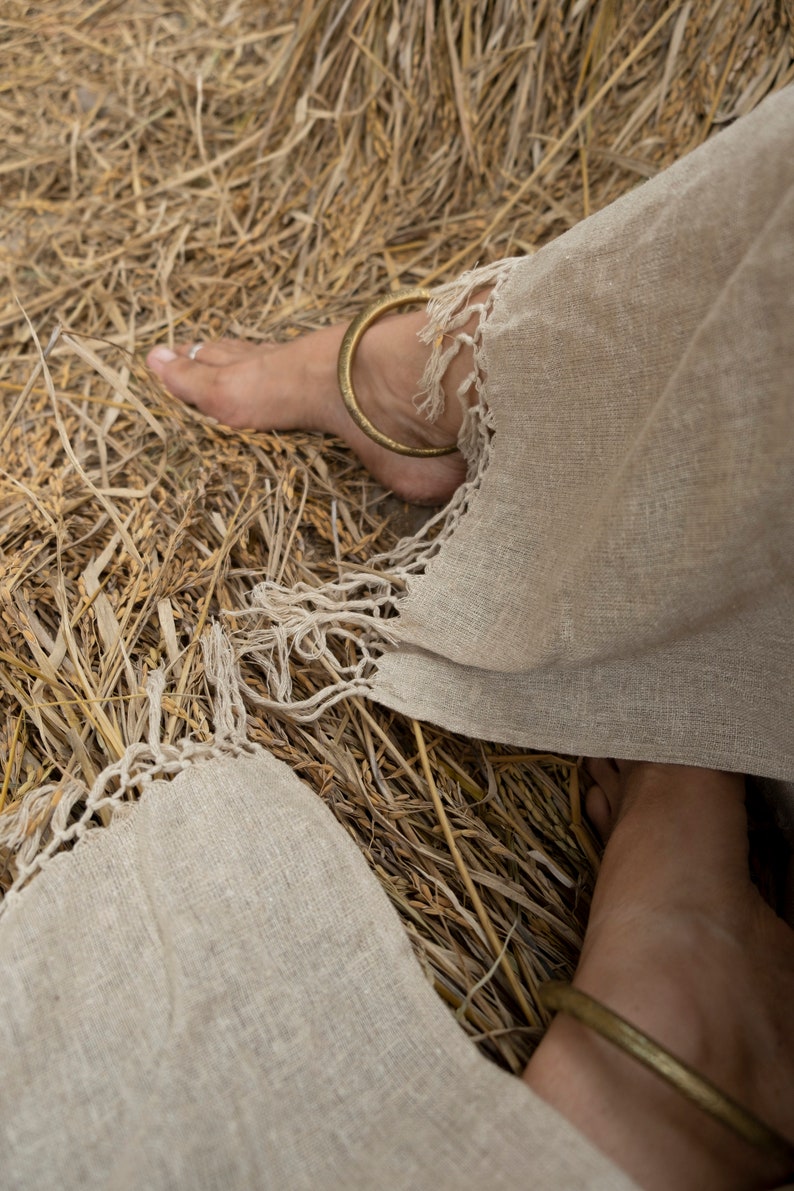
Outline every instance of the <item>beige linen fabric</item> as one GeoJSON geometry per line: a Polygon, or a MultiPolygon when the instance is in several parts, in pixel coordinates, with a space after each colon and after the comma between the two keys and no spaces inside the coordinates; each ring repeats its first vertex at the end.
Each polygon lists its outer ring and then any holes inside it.
{"type": "MultiPolygon", "coordinates": [[[[480,276],[499,278],[475,346],[482,403],[466,428],[474,477],[456,499],[436,547],[414,542],[395,554],[402,575],[341,581],[332,591],[285,593],[265,584],[249,612],[266,611],[260,626],[229,634],[236,649],[261,657],[276,706],[307,717],[322,713],[323,701],[291,705],[286,662],[294,645],[317,651],[338,634],[347,657],[354,627],[362,659],[324,699],[369,693],[387,705],[473,735],[562,750],[722,766],[780,779],[794,776],[790,695],[792,644],[791,526],[794,225],[794,90],[788,89],[669,171],[529,258],[480,276]]],[[[0,922],[0,1165],[5,1185],[15,1188],[456,1188],[628,1188],[630,1183],[527,1088],[482,1059],[424,980],[393,911],[354,845],[318,800],[282,764],[240,743],[243,686],[230,672],[216,692],[220,746],[237,755],[202,761],[202,748],[173,757],[153,735],[143,760],[176,778],[152,783],[138,806],[108,829],[85,834],[70,854],[48,854],[83,833],[95,808],[114,802],[100,779],[74,829],[65,799],[37,879],[10,900],[0,922]]],[[[477,278],[439,294],[437,311],[473,291],[477,278]]]]}
{"type": "MultiPolygon", "coordinates": [[[[511,268],[501,283],[476,353],[493,436],[488,460],[469,498],[468,510],[399,606],[398,645],[381,658],[372,690],[376,699],[393,708],[472,736],[578,753],[712,766],[785,779],[794,777],[791,686],[793,649],[792,546],[794,338],[794,88],[789,87],[667,171],[511,268]]],[[[454,285],[440,295],[448,306],[454,285]]]]}
{"type": "Polygon", "coordinates": [[[0,1168],[4,1187],[18,1191],[113,1188],[311,1191],[388,1188],[398,1191],[458,1191],[526,1187],[630,1191],[632,1185],[524,1084],[481,1057],[420,971],[395,912],[354,844],[320,800],[281,763],[253,749],[246,755],[189,765],[172,783],[155,782],[127,818],[82,840],[73,854],[60,854],[8,908],[0,923],[0,1054],[0,1168]]]}

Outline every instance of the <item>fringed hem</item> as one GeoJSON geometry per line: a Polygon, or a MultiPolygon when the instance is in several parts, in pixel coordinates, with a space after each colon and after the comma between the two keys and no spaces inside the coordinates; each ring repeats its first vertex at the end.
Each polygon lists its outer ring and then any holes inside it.
{"type": "Polygon", "coordinates": [[[109,826],[130,811],[138,798],[155,780],[172,779],[187,768],[210,759],[253,751],[253,746],[246,740],[246,715],[228,641],[217,623],[201,640],[205,674],[214,691],[213,712],[215,735],[211,741],[186,740],[172,746],[163,742],[163,699],[166,692],[165,673],[161,668],[150,675],[145,689],[149,704],[147,740],[130,745],[118,760],[105,768],[89,790],[74,779],[41,786],[30,792],[13,812],[3,816],[0,849],[13,859],[17,874],[0,908],[0,915],[11,905],[23,888],[62,848],[76,845],[99,824],[109,826]]]}
{"type": "Polygon", "coordinates": [[[162,727],[166,678],[163,669],[150,674],[146,690],[149,703],[148,739],[129,746],[118,760],[105,768],[90,789],[75,779],[37,787],[0,820],[0,852],[13,862],[16,874],[4,906],[62,849],[79,843],[100,821],[105,827],[128,812],[136,799],[156,780],[173,778],[187,768],[210,759],[252,751],[246,736],[245,702],[298,722],[311,722],[345,697],[370,697],[378,659],[399,641],[399,606],[410,580],[428,567],[465,515],[489,462],[493,425],[485,394],[482,341],[486,323],[500,289],[516,261],[510,260],[469,272],[435,292],[428,306],[431,326],[422,337],[434,347],[421,384],[424,397],[418,409],[432,420],[442,412],[444,397],[441,381],[454,356],[466,345],[473,349],[474,368],[457,392],[466,412],[458,442],[468,466],[467,478],[444,508],[415,535],[401,540],[391,552],[373,557],[366,571],[354,571],[335,582],[314,588],[301,584],[289,589],[270,581],[253,589],[248,608],[223,613],[224,627],[216,622],[202,640],[205,674],[213,692],[211,715],[215,734],[213,740],[164,743],[162,727]],[[333,681],[309,698],[295,699],[291,667],[320,661],[333,681]],[[269,695],[264,697],[243,680],[238,663],[243,659],[260,672],[269,695]],[[480,316],[473,334],[464,329],[475,313],[480,316]],[[485,288],[489,293],[476,303],[471,299],[485,288]]]}
{"type": "Polygon", "coordinates": [[[288,589],[270,581],[254,588],[248,609],[225,614],[240,625],[231,632],[235,655],[254,665],[265,679],[270,699],[241,684],[244,697],[263,709],[299,722],[312,722],[341,699],[356,696],[369,697],[379,656],[399,643],[399,606],[411,578],[423,573],[453,533],[469,507],[489,463],[493,424],[486,398],[482,338],[501,287],[517,262],[513,259],[465,272],[459,279],[436,290],[428,304],[429,325],[420,337],[433,348],[420,385],[424,397],[417,408],[432,421],[441,414],[445,397],[441,381],[452,360],[464,346],[472,347],[473,367],[456,394],[465,409],[458,445],[467,463],[467,477],[446,506],[415,535],[401,540],[393,551],[373,557],[366,571],[355,571],[337,581],[314,589],[303,584],[288,589]],[[335,681],[305,700],[293,698],[292,665],[321,660],[335,681]],[[479,316],[474,332],[464,330],[475,314],[479,316]],[[488,292],[476,301],[472,300],[484,290],[488,292]]]}
{"type": "MultiPolygon", "coordinates": [[[[427,306],[428,326],[419,335],[420,340],[433,348],[419,385],[423,397],[417,404],[417,410],[433,423],[443,412],[445,401],[443,379],[452,362],[465,346],[473,348],[474,368],[464,380],[457,394],[467,415],[470,406],[469,395],[475,388],[479,405],[482,400],[482,364],[480,353],[484,329],[502,283],[512,270],[515,261],[511,259],[468,271],[459,278],[435,290],[427,306]],[[475,329],[471,334],[464,329],[474,314],[479,316],[475,329]],[[481,290],[488,290],[480,301],[472,300],[481,290]]],[[[464,443],[459,443],[464,454],[469,459],[464,443]]]]}

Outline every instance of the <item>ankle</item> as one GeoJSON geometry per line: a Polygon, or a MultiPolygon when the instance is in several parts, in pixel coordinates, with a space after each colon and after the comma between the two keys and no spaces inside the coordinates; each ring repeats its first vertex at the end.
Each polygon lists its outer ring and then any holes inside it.
{"type": "MultiPolygon", "coordinates": [[[[474,312],[465,324],[455,330],[454,337],[460,336],[459,348],[450,361],[441,379],[444,406],[433,422],[418,416],[416,406],[425,395],[420,386],[433,351],[445,350],[450,339],[440,331],[440,340],[430,346],[418,337],[429,326],[427,311],[422,309],[408,313],[394,314],[381,319],[367,331],[359,347],[354,375],[354,382],[362,407],[375,425],[398,427],[403,440],[412,445],[442,445],[456,440],[463,421],[464,408],[459,395],[475,369],[474,350],[470,340],[476,332],[480,315],[474,312]]],[[[486,289],[472,296],[472,303],[481,303],[490,292],[486,289]]]]}
{"type": "MultiPolygon", "coordinates": [[[[794,1119],[789,1109],[794,1035],[787,1010],[794,992],[794,938],[757,895],[749,880],[742,777],[695,768],[619,762],[601,771],[619,813],[603,857],[575,984],[642,1031],[783,1135],[791,1135],[794,1119]]],[[[732,1133],[631,1058],[577,1022],[557,1016],[527,1069],[526,1080],[647,1189],[748,1188],[772,1186],[786,1174],[772,1159],[732,1133]]]]}
{"type": "Polygon", "coordinates": [[[555,1019],[527,1068],[523,1078],[535,1092],[556,1108],[596,1146],[647,1191],[735,1191],[773,1185],[777,1173],[773,1165],[769,1172],[763,1156],[709,1117],[632,1058],[573,1019],[560,1016],[555,1019]]]}

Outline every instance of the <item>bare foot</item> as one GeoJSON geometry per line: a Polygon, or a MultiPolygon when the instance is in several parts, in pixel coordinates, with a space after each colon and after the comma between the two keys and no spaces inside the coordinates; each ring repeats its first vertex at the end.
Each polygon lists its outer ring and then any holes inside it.
{"type": "MultiPolygon", "coordinates": [[[[431,504],[446,501],[465,477],[465,464],[460,453],[429,459],[416,459],[395,454],[373,443],[353,422],[342,401],[336,377],[337,359],[345,327],[335,325],[281,345],[261,345],[227,339],[205,344],[195,360],[188,359],[189,344],[172,350],[158,346],[149,353],[147,363],[173,394],[228,426],[258,430],[306,429],[335,434],[347,442],[378,481],[408,501],[431,504]]],[[[456,391],[473,369],[471,348],[462,349],[444,376],[446,407],[439,419],[432,424],[418,414],[413,401],[430,351],[416,336],[428,321],[424,310],[382,318],[366,332],[357,352],[354,380],[361,407],[376,427],[398,441],[414,446],[439,446],[456,441],[464,415],[456,391]]]]}
{"type": "MultiPolygon", "coordinates": [[[[749,879],[743,780],[735,775],[679,766],[597,761],[589,765],[596,784],[588,799],[588,811],[608,840],[575,983],[661,1043],[785,1136],[794,1136],[794,932],[768,908],[749,879]]],[[[525,1071],[525,1080],[646,1189],[698,1190],[773,1187],[792,1175],[693,1106],[632,1059],[571,1018],[558,1014],[525,1071]]]]}

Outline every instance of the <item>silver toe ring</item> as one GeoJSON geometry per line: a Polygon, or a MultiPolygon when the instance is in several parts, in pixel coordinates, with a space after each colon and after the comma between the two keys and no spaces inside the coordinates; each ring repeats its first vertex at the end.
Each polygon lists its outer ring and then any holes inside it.
{"type": "Polygon", "coordinates": [[[188,358],[191,360],[195,360],[198,354],[205,345],[201,342],[193,344],[190,348],[188,352],[188,358]]]}

